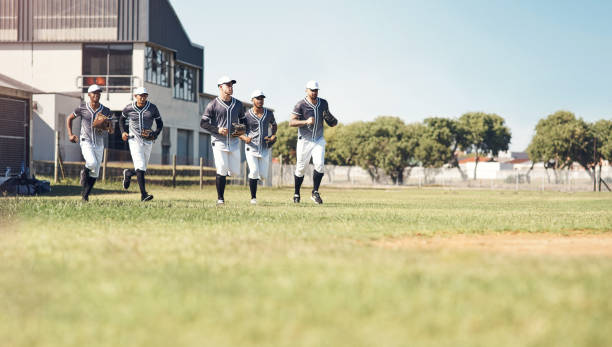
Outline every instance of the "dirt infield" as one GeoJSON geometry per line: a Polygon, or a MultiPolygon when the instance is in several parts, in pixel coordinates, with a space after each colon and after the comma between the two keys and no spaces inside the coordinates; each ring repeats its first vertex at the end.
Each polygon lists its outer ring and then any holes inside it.
{"type": "Polygon", "coordinates": [[[414,236],[402,238],[381,240],[374,242],[376,246],[393,249],[455,250],[473,250],[500,253],[528,255],[536,255],[545,254],[565,256],[603,256],[612,257],[612,233],[590,234],[576,232],[563,235],[548,233],[506,233],[475,235],[469,235],[465,234],[444,236],[414,236]]]}

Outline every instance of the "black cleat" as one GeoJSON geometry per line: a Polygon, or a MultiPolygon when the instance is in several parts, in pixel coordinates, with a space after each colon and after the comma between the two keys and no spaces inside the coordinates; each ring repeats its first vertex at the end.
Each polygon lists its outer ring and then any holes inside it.
{"type": "Polygon", "coordinates": [[[293,202],[296,203],[300,203],[300,195],[295,194],[293,197],[293,202]]]}
{"type": "Polygon", "coordinates": [[[82,196],[82,197],[81,201],[84,202],[89,202],[88,196],[82,196]]]}
{"type": "Polygon", "coordinates": [[[123,188],[127,190],[129,188],[131,181],[131,177],[130,170],[128,169],[124,169],[123,172],[123,188]]]}
{"type": "Polygon", "coordinates": [[[151,195],[147,193],[148,194],[146,194],[141,197],[141,201],[145,202],[148,201],[149,201],[153,199],[153,195],[151,195]]]}
{"type": "Polygon", "coordinates": [[[323,202],[318,192],[319,191],[314,191],[312,194],[311,198],[315,203],[316,204],[322,204],[323,202]]]}

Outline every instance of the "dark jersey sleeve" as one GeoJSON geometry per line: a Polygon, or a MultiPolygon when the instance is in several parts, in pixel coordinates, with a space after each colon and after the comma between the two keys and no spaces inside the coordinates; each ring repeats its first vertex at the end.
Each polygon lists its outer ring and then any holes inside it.
{"type": "Polygon", "coordinates": [[[213,134],[218,134],[218,128],[216,125],[216,117],[213,109],[214,101],[211,101],[207,106],[204,113],[201,118],[200,127],[205,130],[213,134]]]}
{"type": "Polygon", "coordinates": [[[269,122],[271,126],[272,134],[270,135],[275,135],[277,131],[277,124],[273,113],[271,111],[270,113],[270,117],[269,122]]]}
{"type": "Polygon", "coordinates": [[[77,118],[81,116],[80,107],[81,106],[79,106],[75,108],[73,112],[73,113],[75,116],[75,118],[77,118]]]}
{"type": "Polygon", "coordinates": [[[152,115],[152,118],[155,119],[161,119],[161,116],[158,108],[156,106],[152,115]]]}
{"type": "Polygon", "coordinates": [[[245,124],[247,123],[246,119],[246,115],[244,105],[241,103],[240,109],[238,114],[239,114],[238,122],[241,124],[245,124]]]}
{"type": "Polygon", "coordinates": [[[302,103],[300,102],[298,102],[294,107],[292,114],[293,112],[293,114],[298,116],[298,120],[299,119],[303,118],[303,112],[301,108],[302,103]]]}

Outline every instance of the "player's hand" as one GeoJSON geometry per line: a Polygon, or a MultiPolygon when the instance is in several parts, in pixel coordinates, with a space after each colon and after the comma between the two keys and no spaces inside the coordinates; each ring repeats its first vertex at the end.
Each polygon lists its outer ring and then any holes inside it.
{"type": "Polygon", "coordinates": [[[123,141],[127,141],[129,136],[130,135],[126,132],[123,132],[122,135],[122,139],[123,141]]]}
{"type": "Polygon", "coordinates": [[[276,141],[276,135],[273,135],[269,136],[265,138],[267,142],[272,142],[272,143],[276,141]]]}
{"type": "Polygon", "coordinates": [[[69,141],[73,143],[78,143],[78,137],[75,135],[70,135],[69,137],[69,141]]]}
{"type": "Polygon", "coordinates": [[[247,144],[251,143],[252,139],[252,138],[249,137],[244,135],[241,135],[240,138],[241,139],[247,144]]]}
{"type": "Polygon", "coordinates": [[[219,127],[218,129],[218,133],[221,135],[225,135],[224,136],[228,134],[228,129],[223,127],[219,127]]]}
{"type": "Polygon", "coordinates": [[[306,120],[306,125],[313,125],[315,121],[314,117],[311,117],[306,120]]]}

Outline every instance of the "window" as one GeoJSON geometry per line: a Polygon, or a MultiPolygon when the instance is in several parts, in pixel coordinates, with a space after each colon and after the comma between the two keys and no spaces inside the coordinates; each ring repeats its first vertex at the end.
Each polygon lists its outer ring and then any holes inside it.
{"type": "Polygon", "coordinates": [[[147,46],[146,48],[145,65],[145,80],[148,82],[160,85],[165,87],[169,87],[170,73],[169,75],[170,67],[169,63],[170,61],[170,53],[167,51],[147,46]]]}
{"type": "Polygon", "coordinates": [[[85,44],[83,47],[83,66],[82,70],[83,76],[83,92],[85,92],[88,86],[94,83],[100,85],[103,89],[108,88],[108,92],[131,92],[132,86],[132,44],[85,44]]]}
{"type": "Polygon", "coordinates": [[[175,98],[195,102],[196,100],[195,96],[196,90],[196,79],[197,81],[196,69],[180,64],[176,64],[174,74],[174,92],[173,94],[175,98]]]}

